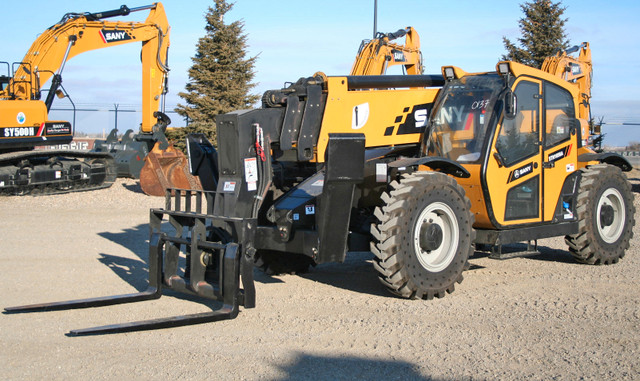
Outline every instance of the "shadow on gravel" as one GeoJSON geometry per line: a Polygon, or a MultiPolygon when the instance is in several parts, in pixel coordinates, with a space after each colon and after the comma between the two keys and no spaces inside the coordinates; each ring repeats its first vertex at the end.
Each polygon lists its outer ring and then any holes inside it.
{"type": "Polygon", "coordinates": [[[540,254],[529,257],[531,259],[535,260],[555,262],[576,265],[581,265],[573,257],[568,250],[554,249],[547,247],[540,247],[539,245],[538,250],[540,254]]]}
{"type": "Polygon", "coordinates": [[[373,254],[369,252],[349,252],[344,263],[334,263],[322,264],[311,269],[309,273],[299,275],[300,277],[343,289],[370,295],[395,298],[387,291],[378,279],[376,271],[371,262],[373,254]]]}
{"type": "MultiPolygon", "coordinates": [[[[578,264],[573,258],[568,250],[555,249],[544,246],[537,246],[538,254],[529,254],[513,257],[516,258],[525,257],[529,259],[536,260],[561,263],[578,264]]],[[[502,249],[502,253],[509,254],[526,251],[527,247],[526,243],[512,243],[514,244],[503,245],[502,249]]],[[[482,247],[475,251],[474,255],[471,259],[483,258],[491,256],[491,247],[488,246],[482,247]]],[[[497,260],[508,260],[512,258],[508,258],[506,259],[494,259],[497,260]]]]}
{"type": "Polygon", "coordinates": [[[123,257],[102,253],[99,261],[111,269],[117,275],[139,291],[146,289],[148,277],[148,250],[149,228],[148,224],[141,224],[133,228],[130,228],[118,233],[108,232],[99,233],[100,236],[124,247],[140,258],[136,259],[123,257]]]}
{"type": "Polygon", "coordinates": [[[138,260],[101,253],[101,257],[99,261],[111,269],[118,276],[137,290],[142,291],[147,288],[148,280],[148,267],[147,263],[140,260],[138,260]]]}
{"type": "Polygon", "coordinates": [[[273,380],[334,380],[341,379],[374,380],[422,380],[427,381],[436,379],[424,376],[417,372],[416,367],[408,362],[361,358],[357,357],[326,357],[301,353],[297,355],[290,365],[278,366],[282,371],[286,372],[286,376],[273,380]]]}
{"type": "Polygon", "coordinates": [[[122,186],[126,189],[135,193],[137,193],[144,194],[144,193],[141,188],[139,181],[134,184],[122,184],[122,186]]]}
{"type": "MultiPolygon", "coordinates": [[[[135,259],[117,256],[101,253],[101,257],[99,261],[108,267],[123,280],[139,291],[146,290],[148,283],[149,271],[148,267],[149,233],[149,224],[141,224],[136,227],[117,233],[107,232],[99,233],[100,236],[105,238],[126,248],[131,251],[141,259],[135,259]]],[[[165,287],[162,295],[175,297],[179,299],[195,302],[212,308],[220,303],[174,291],[165,287]]],[[[184,267],[184,263],[180,264],[184,267]]]]}

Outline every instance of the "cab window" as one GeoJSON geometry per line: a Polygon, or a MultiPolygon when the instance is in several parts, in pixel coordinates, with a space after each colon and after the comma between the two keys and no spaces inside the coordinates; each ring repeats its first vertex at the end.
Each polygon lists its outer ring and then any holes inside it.
{"type": "Polygon", "coordinates": [[[545,144],[545,148],[549,148],[569,139],[571,130],[572,121],[575,117],[575,112],[573,104],[573,100],[570,93],[563,89],[551,83],[545,83],[544,88],[545,98],[545,135],[544,140],[545,144]]]}
{"type": "Polygon", "coordinates": [[[539,84],[530,82],[524,81],[518,84],[514,92],[517,99],[517,104],[516,117],[512,119],[503,118],[503,120],[497,140],[496,147],[506,166],[510,166],[526,158],[534,155],[539,152],[539,98],[539,84]]]}

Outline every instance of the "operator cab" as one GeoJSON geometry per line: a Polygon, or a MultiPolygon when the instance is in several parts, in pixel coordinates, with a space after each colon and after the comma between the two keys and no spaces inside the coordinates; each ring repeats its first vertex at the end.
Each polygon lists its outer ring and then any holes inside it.
{"type": "Polygon", "coordinates": [[[0,74],[0,92],[5,92],[9,85],[10,81],[10,67],[8,62],[0,62],[0,65],[5,66],[6,66],[6,74],[0,74]]]}
{"type": "Polygon", "coordinates": [[[458,68],[445,67],[443,71],[447,80],[434,106],[422,151],[425,156],[439,156],[456,161],[471,173],[470,179],[458,179],[470,198],[476,219],[475,227],[496,228],[553,222],[570,222],[576,219],[574,195],[565,197],[577,182],[577,149],[581,147],[580,123],[576,118],[576,96],[544,73],[518,64],[507,63],[506,72],[468,74],[458,68]],[[518,71],[513,74],[511,66],[518,71]]]}
{"type": "Polygon", "coordinates": [[[4,75],[0,75],[0,91],[4,92],[8,88],[10,80],[10,77],[4,75]]]}

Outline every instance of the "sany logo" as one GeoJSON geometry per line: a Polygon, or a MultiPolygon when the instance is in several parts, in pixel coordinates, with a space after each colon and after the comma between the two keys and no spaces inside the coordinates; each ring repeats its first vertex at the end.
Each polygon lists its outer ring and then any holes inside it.
{"type": "Polygon", "coordinates": [[[438,117],[438,123],[443,124],[447,123],[445,124],[461,123],[464,115],[464,105],[461,105],[458,107],[453,106],[444,108],[446,107],[441,108],[438,117]]]}
{"type": "Polygon", "coordinates": [[[580,65],[574,64],[572,63],[570,64],[571,68],[571,73],[575,75],[582,74],[582,71],[580,65]]]}
{"type": "Polygon", "coordinates": [[[393,58],[395,62],[405,62],[406,60],[404,53],[402,51],[394,50],[392,51],[393,55],[393,58]]]}
{"type": "Polygon", "coordinates": [[[133,38],[126,31],[118,30],[110,30],[102,29],[100,32],[104,43],[110,43],[129,40],[133,38]]]}
{"type": "Polygon", "coordinates": [[[414,112],[415,126],[417,128],[421,128],[426,126],[427,125],[428,115],[428,110],[426,109],[419,109],[414,112]]]}

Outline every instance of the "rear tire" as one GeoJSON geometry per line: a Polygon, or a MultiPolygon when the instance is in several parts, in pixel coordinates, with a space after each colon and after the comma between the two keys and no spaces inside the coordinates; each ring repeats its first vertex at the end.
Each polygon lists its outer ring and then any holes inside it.
{"type": "Polygon", "coordinates": [[[576,209],[579,223],[579,232],[574,235],[567,235],[565,240],[573,257],[579,262],[589,264],[611,264],[616,263],[623,257],[633,235],[633,231],[635,211],[631,186],[619,168],[611,165],[602,164],[583,169],[576,209]]]}
{"type": "Polygon", "coordinates": [[[470,201],[465,195],[464,189],[452,178],[444,174],[433,172],[418,172],[403,175],[400,181],[393,181],[390,185],[390,190],[382,194],[383,206],[375,209],[375,214],[379,222],[372,225],[372,234],[375,238],[370,247],[375,256],[373,265],[379,273],[379,279],[393,293],[404,298],[419,299],[440,298],[454,291],[455,283],[460,283],[463,278],[462,273],[468,258],[473,252],[473,243],[475,232],[472,227],[474,217],[470,210],[470,201]]]}

